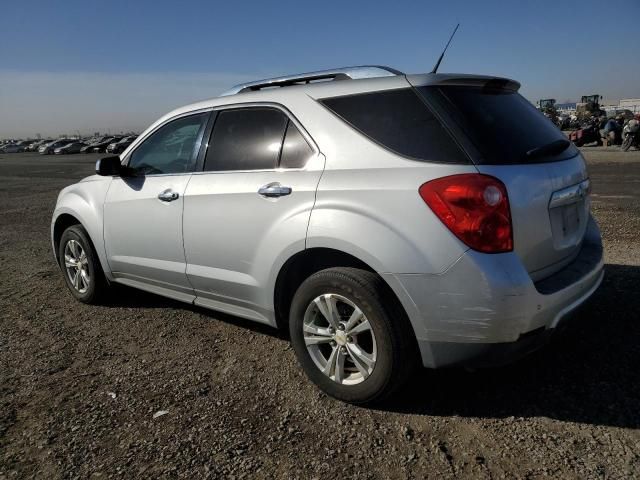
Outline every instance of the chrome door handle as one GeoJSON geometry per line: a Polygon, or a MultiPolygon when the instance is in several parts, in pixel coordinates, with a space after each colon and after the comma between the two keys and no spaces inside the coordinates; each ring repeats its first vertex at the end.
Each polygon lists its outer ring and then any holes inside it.
{"type": "Polygon", "coordinates": [[[179,197],[179,193],[175,192],[170,189],[167,189],[158,194],[158,199],[159,199],[164,202],[170,202],[178,199],[179,197]]]}
{"type": "Polygon", "coordinates": [[[288,195],[292,193],[292,189],[289,187],[280,185],[278,182],[273,184],[269,184],[261,187],[258,191],[259,194],[265,197],[272,198],[288,195]]]}

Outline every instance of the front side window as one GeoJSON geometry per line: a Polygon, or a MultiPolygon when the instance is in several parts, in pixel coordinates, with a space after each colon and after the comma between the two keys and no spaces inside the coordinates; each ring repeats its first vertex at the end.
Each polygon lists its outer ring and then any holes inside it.
{"type": "Polygon", "coordinates": [[[204,171],[255,170],[275,169],[277,165],[288,120],[287,116],[278,109],[263,107],[246,108],[221,111],[216,119],[205,160],[204,171]]]}
{"type": "Polygon", "coordinates": [[[160,174],[183,173],[191,171],[194,167],[200,135],[204,129],[209,112],[180,118],[170,122],[161,127],[139,145],[132,154],[129,161],[129,167],[142,174],[160,174]]]}

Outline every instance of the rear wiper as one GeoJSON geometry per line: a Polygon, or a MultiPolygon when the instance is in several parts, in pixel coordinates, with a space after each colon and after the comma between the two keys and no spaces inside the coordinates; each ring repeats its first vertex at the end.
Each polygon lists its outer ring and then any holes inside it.
{"type": "Polygon", "coordinates": [[[548,154],[558,154],[562,152],[568,148],[571,144],[570,140],[562,139],[557,140],[550,143],[530,150],[525,153],[527,157],[533,158],[548,154]]]}

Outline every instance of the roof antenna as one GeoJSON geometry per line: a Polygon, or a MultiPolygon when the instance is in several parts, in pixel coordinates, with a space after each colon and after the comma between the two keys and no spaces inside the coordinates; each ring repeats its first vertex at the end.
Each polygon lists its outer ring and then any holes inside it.
{"type": "Polygon", "coordinates": [[[460,25],[459,23],[458,23],[452,33],[443,51],[435,65],[433,69],[430,73],[434,74],[438,72],[437,71],[444,56],[447,49],[460,25]]]}

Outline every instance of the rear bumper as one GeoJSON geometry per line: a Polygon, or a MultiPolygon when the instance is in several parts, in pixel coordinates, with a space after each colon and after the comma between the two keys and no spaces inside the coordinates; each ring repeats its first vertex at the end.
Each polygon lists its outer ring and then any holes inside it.
{"type": "MultiPolygon", "coordinates": [[[[573,308],[565,312],[553,327],[540,327],[534,330],[521,334],[517,340],[512,342],[486,343],[429,342],[421,344],[421,350],[426,348],[430,366],[444,367],[449,366],[460,366],[478,368],[501,366],[518,360],[546,345],[556,333],[573,322],[579,322],[580,315],[593,292],[589,292],[583,301],[573,308]]],[[[598,281],[593,290],[594,292],[600,284],[598,281]]]]}
{"type": "Polygon", "coordinates": [[[602,246],[600,232],[594,220],[590,218],[581,250],[573,262],[557,273],[535,284],[515,253],[491,255],[468,251],[444,273],[437,275],[386,274],[385,277],[403,303],[414,328],[425,367],[438,367],[458,365],[473,366],[484,366],[508,363],[538,348],[548,340],[559,325],[566,323],[597,289],[604,275],[602,246]]]}

